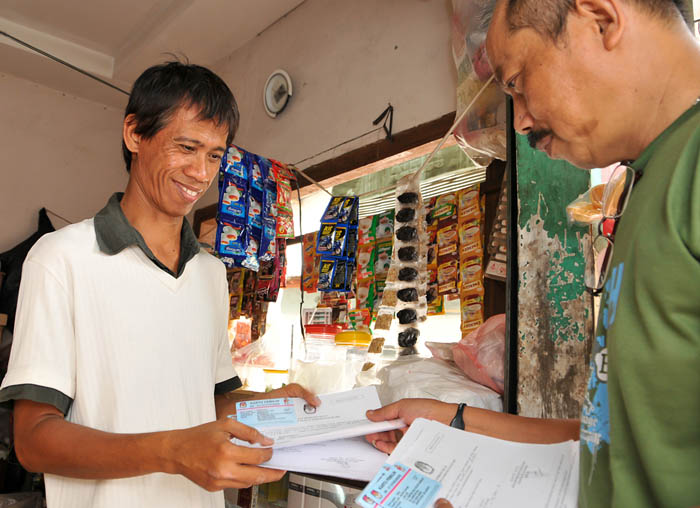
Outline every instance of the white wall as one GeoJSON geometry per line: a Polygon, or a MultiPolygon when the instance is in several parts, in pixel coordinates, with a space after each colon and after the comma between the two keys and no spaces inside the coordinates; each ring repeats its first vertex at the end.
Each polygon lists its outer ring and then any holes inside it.
{"type": "MultiPolygon", "coordinates": [[[[39,208],[45,207],[72,221],[77,221],[91,216],[103,207],[111,193],[125,187],[127,176],[121,154],[121,127],[123,112],[5,74],[0,74],[0,200],[0,252],[7,250],[24,239],[36,230],[39,208]]],[[[64,222],[49,215],[56,228],[64,226],[64,222]]]]}
{"type": "MultiPolygon", "coordinates": [[[[214,66],[214,70],[228,83],[236,96],[241,114],[241,126],[235,142],[256,153],[293,163],[368,131],[373,127],[371,123],[390,101],[395,106],[394,133],[435,119],[454,110],[456,77],[450,49],[450,3],[445,0],[308,0],[298,8],[214,66]],[[287,108],[275,120],[267,116],[262,106],[262,90],[268,76],[277,68],[284,68],[292,76],[294,93],[287,108]]],[[[306,167],[383,138],[383,134],[376,133],[301,165],[306,167]]],[[[203,197],[198,207],[214,203],[217,199],[215,187],[203,197]]]]}

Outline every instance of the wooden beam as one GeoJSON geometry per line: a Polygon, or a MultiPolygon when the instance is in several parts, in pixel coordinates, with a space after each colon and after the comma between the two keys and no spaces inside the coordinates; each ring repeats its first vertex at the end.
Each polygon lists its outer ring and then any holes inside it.
{"type": "MultiPolygon", "coordinates": [[[[424,155],[429,152],[433,147],[422,147],[441,138],[449,129],[454,121],[455,113],[451,112],[437,119],[400,132],[393,135],[393,141],[384,139],[306,168],[304,172],[317,181],[326,186],[342,183],[377,170],[372,164],[400,154],[399,158],[389,161],[392,165],[424,155]]],[[[312,184],[299,177],[299,185],[303,194],[315,191],[315,187],[309,188],[312,184]]]]}

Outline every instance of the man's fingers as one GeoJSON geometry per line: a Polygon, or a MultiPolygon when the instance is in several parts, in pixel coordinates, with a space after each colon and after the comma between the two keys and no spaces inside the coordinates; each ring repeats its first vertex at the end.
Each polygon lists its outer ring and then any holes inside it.
{"type": "Polygon", "coordinates": [[[434,508],[453,508],[451,503],[447,500],[443,498],[441,498],[436,501],[434,505],[434,508]]]}
{"type": "Polygon", "coordinates": [[[235,437],[241,440],[254,444],[258,443],[264,446],[270,446],[275,442],[270,437],[265,436],[255,429],[236,421],[231,418],[223,418],[228,431],[235,437]]]}
{"type": "Polygon", "coordinates": [[[214,483],[217,491],[226,488],[246,488],[252,485],[258,485],[278,481],[284,476],[285,471],[248,465],[239,465],[231,470],[230,477],[216,479],[214,483]]]}
{"type": "Polygon", "coordinates": [[[236,463],[240,464],[257,465],[267,462],[272,458],[273,450],[270,448],[255,448],[244,446],[240,446],[229,443],[232,448],[228,449],[227,450],[229,458],[236,463]]]}
{"type": "Polygon", "coordinates": [[[388,454],[391,454],[394,450],[397,444],[397,443],[392,441],[374,440],[371,444],[378,450],[388,454]]]}
{"type": "Polygon", "coordinates": [[[308,403],[315,407],[319,406],[321,404],[321,400],[315,394],[304,388],[300,385],[296,383],[292,383],[286,387],[286,391],[289,397],[293,397],[302,398],[308,403]]]}
{"type": "Polygon", "coordinates": [[[375,441],[391,441],[394,434],[390,431],[384,431],[386,432],[375,433],[369,434],[365,436],[366,442],[372,443],[375,441]]]}
{"type": "Polygon", "coordinates": [[[369,420],[376,422],[380,421],[391,420],[399,418],[399,414],[400,408],[399,401],[388,405],[383,407],[376,410],[371,410],[367,411],[366,415],[369,420]]]}

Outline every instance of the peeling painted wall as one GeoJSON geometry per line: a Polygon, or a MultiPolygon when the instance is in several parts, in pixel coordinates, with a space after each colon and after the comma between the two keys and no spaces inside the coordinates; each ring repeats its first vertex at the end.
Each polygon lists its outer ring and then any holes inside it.
{"type": "Polygon", "coordinates": [[[586,259],[590,254],[590,236],[587,228],[567,226],[565,207],[588,188],[589,174],[562,161],[552,161],[545,155],[530,148],[525,137],[518,136],[517,144],[519,265],[518,314],[518,413],[525,416],[561,418],[575,418],[579,416],[588,374],[588,365],[593,329],[592,299],[584,289],[584,274],[587,266],[586,259]]]}

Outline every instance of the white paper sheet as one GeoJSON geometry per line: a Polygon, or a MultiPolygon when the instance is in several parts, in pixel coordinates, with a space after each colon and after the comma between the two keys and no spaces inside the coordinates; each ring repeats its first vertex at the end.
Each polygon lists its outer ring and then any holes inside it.
{"type": "Polygon", "coordinates": [[[357,437],[273,450],[273,458],[262,466],[276,469],[289,470],[296,472],[331,476],[369,482],[387,459],[387,455],[377,450],[362,437],[357,437]]]}
{"type": "MultiPolygon", "coordinates": [[[[318,408],[314,408],[308,405],[301,399],[293,399],[297,418],[297,424],[277,427],[264,427],[258,429],[265,435],[275,440],[273,448],[278,449],[346,438],[360,436],[383,431],[396,429],[406,426],[401,420],[395,420],[383,422],[370,422],[365,415],[368,410],[382,407],[375,386],[368,386],[347,391],[318,396],[322,402],[318,408]]],[[[251,446],[247,443],[234,439],[234,444],[245,446],[251,446]]]]}
{"type": "Polygon", "coordinates": [[[578,482],[578,442],[571,441],[547,445],[525,444],[506,441],[458,430],[439,423],[418,418],[411,426],[387,461],[392,464],[401,463],[441,483],[441,488],[431,503],[440,498],[447,498],[455,508],[485,508],[509,506],[540,508],[575,508],[577,504],[578,482]]]}

